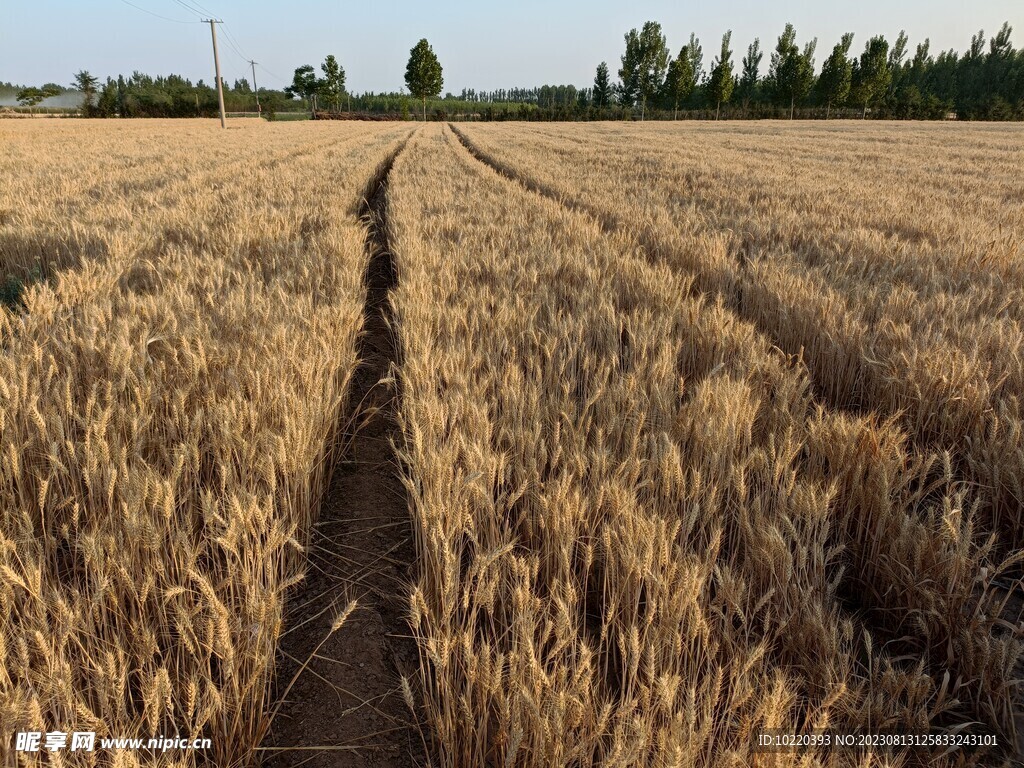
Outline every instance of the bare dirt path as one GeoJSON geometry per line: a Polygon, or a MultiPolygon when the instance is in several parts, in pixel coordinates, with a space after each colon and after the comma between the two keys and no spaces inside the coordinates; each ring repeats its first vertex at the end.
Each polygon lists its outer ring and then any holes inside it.
{"type": "Polygon", "coordinates": [[[293,601],[280,647],[276,700],[284,696],[264,745],[264,765],[276,768],[303,766],[309,768],[400,767],[424,765],[422,741],[402,694],[401,675],[414,680],[419,663],[416,647],[407,627],[406,585],[411,582],[414,550],[406,496],[390,441],[399,435],[395,416],[401,396],[391,370],[401,365],[399,345],[392,329],[389,294],[398,280],[387,236],[387,189],[391,166],[404,145],[394,152],[368,187],[360,214],[368,226],[366,246],[371,255],[364,281],[367,290],[363,332],[358,349],[361,364],[353,377],[347,410],[348,421],[357,432],[332,477],[312,540],[308,579],[293,601]],[[332,634],[332,624],[353,598],[359,605],[332,634]],[[310,661],[288,689],[289,684],[306,661],[310,661]]]}

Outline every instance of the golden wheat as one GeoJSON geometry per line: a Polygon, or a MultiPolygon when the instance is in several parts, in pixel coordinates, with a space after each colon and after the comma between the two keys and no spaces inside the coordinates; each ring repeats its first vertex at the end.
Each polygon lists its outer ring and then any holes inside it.
{"type": "MultiPolygon", "coordinates": [[[[401,458],[418,555],[408,601],[422,669],[396,681],[406,706],[421,721],[433,764],[445,766],[869,766],[993,764],[1011,754],[1021,719],[1022,629],[1009,624],[1007,586],[1022,570],[1022,364],[1020,131],[1012,127],[867,126],[745,125],[430,126],[419,129],[398,156],[387,183],[387,229],[399,276],[391,298],[399,355],[401,458]],[[757,753],[754,736],[765,730],[959,727],[979,722],[1001,734],[1002,753],[757,753]]],[[[357,217],[360,196],[410,131],[404,126],[245,123],[224,134],[209,121],[4,121],[0,131],[0,271],[30,282],[20,308],[0,311],[0,730],[95,730],[102,736],[166,734],[213,737],[209,755],[64,754],[67,765],[248,765],[277,708],[268,699],[288,590],[303,579],[311,528],[331,469],[365,304],[366,230],[357,217]]],[[[354,600],[333,616],[333,632],[358,609],[354,600]]]]}
{"type": "MultiPolygon", "coordinates": [[[[210,736],[214,749],[205,758],[221,767],[248,762],[266,727],[265,713],[286,591],[304,572],[304,550],[329,470],[347,383],[354,367],[364,299],[365,231],[356,214],[365,185],[405,133],[402,127],[309,125],[298,131],[254,122],[223,135],[205,121],[103,124],[71,122],[23,126],[13,121],[1,128],[7,154],[0,183],[0,264],[6,271],[24,270],[56,249],[43,281],[28,288],[23,312],[4,311],[0,321],[0,454],[0,650],[0,730],[96,730],[99,736],[210,736]]],[[[119,764],[173,762],[177,757],[122,753],[119,764]]],[[[76,765],[107,758],[76,753],[76,765]]]]}
{"type": "Polygon", "coordinates": [[[1006,552],[1024,544],[1024,424],[1020,398],[1024,388],[1024,250],[1024,192],[1018,178],[1024,155],[1021,128],[918,125],[886,128],[841,123],[826,130],[798,125],[677,127],[644,125],[635,141],[618,125],[572,130],[533,127],[511,133],[498,126],[474,126],[465,133],[482,152],[544,188],[638,235],[650,254],[693,276],[699,290],[719,296],[788,353],[801,355],[812,375],[815,391],[828,406],[895,415],[918,445],[949,451],[965,477],[979,485],[983,514],[990,527],[1006,532],[1006,552]]]}
{"type": "MultiPolygon", "coordinates": [[[[755,326],[739,318],[726,298],[704,299],[670,259],[652,261],[629,226],[606,233],[607,223],[525,190],[475,161],[448,129],[419,134],[396,164],[388,196],[400,281],[394,300],[403,346],[405,462],[420,556],[411,612],[423,653],[424,710],[442,766],[903,764],[827,751],[802,756],[755,754],[753,735],[764,728],[924,727],[981,720],[1012,738],[1016,691],[1012,667],[1023,645],[1001,629],[992,591],[977,588],[979,576],[994,570],[991,548],[972,531],[978,495],[957,477],[948,454],[912,449],[898,423],[820,409],[803,363],[781,354],[755,326]]],[[[503,127],[486,132],[528,169],[555,162],[556,152],[525,148],[535,136],[503,127]]],[[[558,138],[560,150],[574,145],[595,167],[604,160],[578,135],[558,138]]],[[[622,172],[612,182],[630,189],[636,177],[622,172]]],[[[618,150],[629,156],[630,142],[616,135],[618,150]]]]}

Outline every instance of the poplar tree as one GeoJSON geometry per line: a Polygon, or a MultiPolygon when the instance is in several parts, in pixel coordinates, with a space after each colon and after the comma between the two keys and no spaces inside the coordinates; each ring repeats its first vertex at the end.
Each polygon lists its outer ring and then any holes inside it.
{"type": "Polygon", "coordinates": [[[729,101],[731,97],[735,83],[733,75],[732,52],[729,47],[731,40],[731,30],[723,34],[721,51],[718,58],[713,63],[710,75],[709,88],[711,96],[716,101],[716,121],[719,117],[721,104],[729,101]]]}
{"type": "Polygon", "coordinates": [[[346,74],[333,55],[328,55],[321,66],[324,76],[320,83],[320,90],[326,100],[332,103],[336,112],[340,110],[340,102],[345,92],[346,74]]]}
{"type": "Polygon", "coordinates": [[[98,79],[85,70],[81,70],[74,75],[73,86],[82,93],[83,100],[82,105],[83,116],[89,116],[93,108],[93,102],[98,86],[98,79]]]}
{"type": "Polygon", "coordinates": [[[411,50],[405,76],[405,82],[411,94],[422,101],[422,108],[423,120],[426,121],[426,99],[435,97],[440,94],[443,84],[443,70],[432,48],[426,39],[421,39],[411,50]]]}
{"type": "Polygon", "coordinates": [[[637,103],[639,86],[638,85],[638,72],[639,64],[638,59],[640,43],[639,45],[639,32],[634,28],[625,34],[625,52],[620,58],[621,65],[618,72],[620,82],[617,90],[619,103],[627,107],[632,107],[637,103]]]}
{"type": "Polygon", "coordinates": [[[595,107],[603,108],[609,106],[611,102],[612,92],[612,87],[610,83],[608,66],[606,62],[601,62],[597,67],[593,90],[593,103],[595,107]]]}
{"type": "Polygon", "coordinates": [[[786,24],[784,31],[779,37],[775,51],[772,55],[768,80],[777,102],[784,104],[788,102],[790,109],[790,119],[793,119],[796,103],[806,97],[810,91],[814,81],[813,57],[816,44],[816,39],[806,44],[802,53],[797,45],[795,29],[792,24],[786,24]]]}
{"type": "Polygon", "coordinates": [[[874,36],[867,42],[854,71],[853,82],[853,88],[857,103],[862,105],[862,118],[866,119],[866,115],[869,105],[886,92],[891,81],[892,74],[889,68],[888,57],[889,45],[883,36],[874,36]]]}
{"type": "Polygon", "coordinates": [[[690,60],[688,46],[683,46],[677,58],[669,63],[665,85],[666,102],[673,106],[673,120],[677,119],[678,105],[690,96],[694,87],[694,78],[690,60]]]}
{"type": "Polygon", "coordinates": [[[658,22],[647,21],[639,33],[634,28],[625,36],[626,50],[622,58],[622,67],[619,72],[623,85],[623,93],[630,103],[639,102],[641,109],[641,120],[644,119],[646,104],[661,90],[668,65],[669,55],[665,37],[658,22]]]}
{"type": "Polygon", "coordinates": [[[835,45],[830,55],[824,64],[818,83],[819,92],[826,105],[826,120],[830,115],[831,104],[844,104],[849,95],[852,79],[852,64],[849,58],[849,52],[853,38],[853,33],[845,33],[842,37],[840,42],[835,45]]]}
{"type": "Polygon", "coordinates": [[[687,47],[692,75],[693,90],[696,90],[698,84],[702,81],[703,75],[703,54],[702,47],[699,40],[694,33],[691,33],[687,47]]]}
{"type": "Polygon", "coordinates": [[[742,100],[744,112],[748,109],[749,103],[756,95],[759,79],[759,69],[763,56],[760,46],[759,37],[755,39],[748,47],[747,54],[742,60],[742,72],[739,82],[739,93],[742,100]]]}
{"type": "Polygon", "coordinates": [[[320,91],[322,84],[317,77],[313,66],[307,64],[294,69],[292,84],[284,89],[285,93],[293,97],[308,99],[311,113],[315,117],[317,96],[320,91]]]}

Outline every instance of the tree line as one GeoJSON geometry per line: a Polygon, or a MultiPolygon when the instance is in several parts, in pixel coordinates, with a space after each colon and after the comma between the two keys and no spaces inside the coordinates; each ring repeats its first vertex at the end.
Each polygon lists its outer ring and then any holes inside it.
{"type": "MultiPolygon", "coordinates": [[[[857,116],[863,118],[931,119],[1024,120],[1024,49],[1014,50],[1009,22],[987,41],[983,30],[974,35],[965,54],[950,49],[933,56],[928,38],[918,44],[911,56],[907,33],[902,30],[891,44],[883,35],[870,36],[859,55],[853,53],[854,34],[844,33],[818,70],[816,64],[817,38],[800,43],[793,24],[786,24],[768,58],[766,75],[760,75],[765,54],[757,37],[747,47],[737,63],[730,30],[722,36],[720,47],[705,69],[704,47],[694,33],[673,58],[660,24],[652,21],[628,32],[615,83],[606,61],[598,65],[592,87],[558,85],[490,90],[463,89],[460,95],[447,94],[442,102],[433,101],[432,112],[438,119],[458,115],[486,119],[562,120],[701,117],[732,118],[857,116]]],[[[400,95],[389,94],[375,100],[391,109],[400,95]]],[[[359,106],[372,112],[378,104],[364,98],[359,106]]],[[[439,95],[441,83],[423,99],[432,96],[439,95]]]]}
{"type": "MultiPolygon", "coordinates": [[[[539,87],[486,90],[464,89],[458,97],[448,93],[442,103],[432,106],[435,117],[450,117],[449,105],[467,116],[484,119],[638,119],[689,116],[721,118],[724,109],[731,118],[788,117],[831,117],[835,114],[873,118],[1003,120],[1024,119],[1024,50],[1014,50],[1008,21],[987,44],[984,31],[977,32],[965,54],[950,49],[933,56],[928,38],[918,44],[911,57],[908,35],[902,30],[891,44],[882,34],[868,38],[860,55],[851,54],[855,35],[846,32],[834,46],[818,71],[816,65],[817,37],[800,44],[793,24],[786,24],[769,56],[767,74],[760,75],[765,53],[756,37],[736,63],[731,30],[723,34],[720,47],[705,70],[703,45],[694,33],[673,58],[660,24],[649,20],[642,28],[628,31],[615,83],[606,61],[598,65],[592,87],[578,88],[572,85],[544,85],[539,87]]],[[[411,94],[421,100],[426,120],[426,99],[440,95],[442,69],[425,39],[410,53],[410,69],[418,55],[427,54],[436,70],[436,83],[420,89],[406,77],[411,94]]],[[[372,111],[376,104],[364,99],[361,106],[372,111]]],[[[393,106],[393,94],[382,100],[393,106]]]]}
{"type": "MultiPolygon", "coordinates": [[[[342,98],[346,98],[351,112],[351,98],[345,90],[346,74],[334,56],[330,54],[321,66],[323,77],[318,77],[313,65],[304,65],[295,69],[292,84],[284,90],[288,95],[304,99],[310,106],[311,113],[315,117],[321,101],[336,111],[340,111],[342,98]]],[[[423,120],[427,115],[427,100],[437,98],[443,85],[443,69],[432,47],[426,39],[422,39],[411,49],[405,72],[405,82],[411,96],[421,101],[423,120]]],[[[404,101],[400,106],[405,118],[409,116],[408,104],[404,101]]],[[[363,104],[373,103],[364,99],[363,104]]]]}
{"type": "MultiPolygon", "coordinates": [[[[54,84],[49,84],[40,88],[20,88],[15,90],[15,97],[22,106],[33,108],[51,96],[62,94],[77,94],[79,101],[78,112],[87,117],[165,118],[217,116],[219,108],[215,85],[200,80],[195,83],[180,75],[152,76],[137,71],[128,76],[109,77],[102,83],[86,70],[74,74],[71,88],[63,88],[54,84]]],[[[301,102],[292,102],[292,97],[283,90],[260,88],[258,95],[244,77],[231,83],[224,81],[223,86],[226,109],[230,112],[244,112],[255,111],[257,94],[264,111],[302,110],[301,102]]]]}
{"type": "MultiPolygon", "coordinates": [[[[226,110],[236,112],[260,110],[271,119],[279,112],[357,111],[410,118],[410,98],[417,100],[421,119],[558,120],[631,119],[809,117],[856,116],[861,118],[1007,120],[1024,119],[1024,49],[1014,49],[1008,22],[988,41],[983,30],[974,35],[966,53],[949,50],[933,55],[927,38],[910,51],[908,35],[902,30],[891,44],[882,34],[868,38],[859,54],[853,53],[854,34],[843,34],[819,68],[816,64],[817,38],[799,43],[794,25],[786,24],[768,58],[766,74],[760,74],[766,53],[756,37],[737,62],[730,30],[722,36],[720,48],[706,66],[702,42],[693,33],[673,57],[660,23],[650,21],[627,33],[615,82],[606,61],[598,64],[592,86],[557,85],[489,90],[466,89],[440,99],[444,70],[427,39],[420,40],[411,50],[404,77],[408,93],[349,93],[345,71],[335,56],[327,56],[318,69],[308,64],[296,68],[290,85],[280,90],[260,88],[256,94],[245,79],[223,84],[226,110]]],[[[152,77],[135,71],[130,77],[107,78],[102,84],[86,70],[76,73],[71,87],[81,95],[81,114],[98,117],[177,117],[214,116],[218,109],[216,87],[175,75],[152,77]]],[[[31,107],[70,89],[51,83],[39,88],[22,88],[15,93],[20,104],[31,107]]]]}
{"type": "Polygon", "coordinates": [[[987,43],[983,30],[972,37],[970,48],[962,55],[952,49],[933,56],[928,38],[918,44],[911,56],[905,30],[891,43],[881,34],[868,39],[859,55],[852,55],[853,33],[844,34],[826,57],[819,73],[815,64],[817,38],[799,44],[794,26],[787,23],[770,54],[767,74],[761,78],[760,69],[764,54],[756,37],[737,64],[734,60],[731,31],[723,35],[720,49],[705,71],[703,47],[693,33],[673,58],[659,23],[651,21],[627,33],[617,82],[611,84],[607,62],[598,65],[591,96],[596,106],[606,108],[616,105],[638,113],[643,120],[651,108],[677,117],[680,110],[701,111],[719,117],[723,107],[729,108],[731,117],[793,116],[802,108],[802,116],[830,117],[836,112],[881,118],[938,119],[953,115],[961,119],[1024,120],[1024,50],[1013,49],[1010,26],[1007,22],[987,43]]]}

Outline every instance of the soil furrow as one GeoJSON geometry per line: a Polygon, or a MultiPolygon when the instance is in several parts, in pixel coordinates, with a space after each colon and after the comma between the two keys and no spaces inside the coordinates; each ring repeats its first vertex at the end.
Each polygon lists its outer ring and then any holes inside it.
{"type": "Polygon", "coordinates": [[[356,430],[357,434],[342,437],[347,447],[332,476],[312,539],[311,565],[302,591],[293,598],[294,611],[288,618],[288,627],[302,627],[283,636],[275,700],[280,700],[264,750],[264,764],[276,768],[300,765],[310,768],[399,767],[422,765],[422,741],[402,694],[402,676],[414,680],[419,661],[416,646],[407,628],[405,590],[414,554],[407,500],[392,442],[399,434],[396,417],[401,395],[395,371],[400,365],[400,348],[393,329],[390,295],[398,280],[388,238],[387,193],[390,170],[405,142],[382,164],[367,188],[360,214],[367,227],[366,246],[370,257],[364,279],[366,296],[359,350],[360,365],[353,377],[342,432],[356,430]],[[331,627],[353,599],[358,605],[335,632],[331,627]]]}
{"type": "Polygon", "coordinates": [[[520,185],[527,190],[551,199],[571,210],[585,215],[595,220],[606,234],[618,231],[621,229],[617,220],[580,201],[572,199],[550,187],[525,176],[479,148],[460,130],[451,123],[447,123],[449,128],[469,154],[501,176],[520,185]]]}

